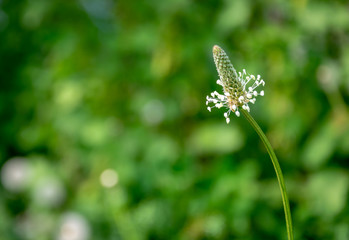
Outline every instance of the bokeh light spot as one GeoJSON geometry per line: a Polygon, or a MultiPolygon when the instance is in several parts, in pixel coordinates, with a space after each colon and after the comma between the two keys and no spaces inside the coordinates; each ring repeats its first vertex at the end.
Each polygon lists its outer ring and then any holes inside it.
{"type": "Polygon", "coordinates": [[[103,187],[110,188],[114,186],[118,183],[118,176],[115,170],[109,169],[105,169],[100,176],[100,181],[103,187]]]}
{"type": "Polygon", "coordinates": [[[58,235],[57,240],[85,240],[89,239],[90,233],[90,228],[85,218],[79,214],[77,213],[71,212],[63,215],[60,226],[58,235]]]}
{"type": "Polygon", "coordinates": [[[7,161],[4,165],[1,170],[1,181],[3,185],[7,190],[15,192],[18,192],[24,189],[27,185],[30,178],[31,169],[27,161],[27,160],[28,159],[16,157],[18,158],[13,158],[7,161]]]}

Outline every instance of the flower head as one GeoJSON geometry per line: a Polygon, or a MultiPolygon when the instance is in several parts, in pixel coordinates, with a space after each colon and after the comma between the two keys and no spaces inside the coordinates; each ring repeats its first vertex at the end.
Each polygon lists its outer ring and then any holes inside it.
{"type": "Polygon", "coordinates": [[[240,117],[239,107],[250,112],[249,103],[254,104],[258,95],[262,96],[264,95],[264,91],[257,92],[255,89],[261,85],[265,85],[264,79],[261,79],[260,75],[255,76],[247,73],[245,69],[241,72],[237,73],[223,49],[216,45],[213,48],[213,55],[215,64],[220,78],[217,80],[217,84],[222,86],[223,90],[223,94],[220,94],[216,91],[212,92],[211,95],[206,97],[206,105],[208,105],[207,109],[211,112],[211,109],[216,107],[219,108],[224,107],[229,110],[223,114],[227,123],[231,122],[229,116],[231,112],[234,112],[236,116],[240,117]]]}

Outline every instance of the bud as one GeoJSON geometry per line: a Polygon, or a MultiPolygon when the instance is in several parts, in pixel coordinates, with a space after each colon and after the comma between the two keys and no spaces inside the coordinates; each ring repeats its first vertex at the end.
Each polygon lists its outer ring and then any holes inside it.
{"type": "Polygon", "coordinates": [[[222,48],[218,47],[220,46],[215,45],[213,48],[213,54],[214,60],[217,70],[218,73],[220,77],[220,81],[223,83],[223,87],[226,86],[233,85],[237,85],[237,87],[241,87],[238,82],[238,76],[236,71],[230,61],[227,55],[222,48]]]}

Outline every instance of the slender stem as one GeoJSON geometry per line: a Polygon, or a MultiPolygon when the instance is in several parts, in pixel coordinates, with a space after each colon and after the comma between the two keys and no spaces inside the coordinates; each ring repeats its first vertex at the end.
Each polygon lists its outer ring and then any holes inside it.
{"type": "Polygon", "coordinates": [[[241,111],[245,117],[255,130],[257,132],[265,146],[268,152],[274,167],[279,185],[281,192],[284,210],[285,214],[286,224],[287,230],[288,240],[293,240],[293,234],[292,221],[289,203],[288,197],[284,180],[282,172],[279,163],[272,147],[270,143],[265,135],[257,123],[249,113],[245,110],[241,109],[241,111]]]}

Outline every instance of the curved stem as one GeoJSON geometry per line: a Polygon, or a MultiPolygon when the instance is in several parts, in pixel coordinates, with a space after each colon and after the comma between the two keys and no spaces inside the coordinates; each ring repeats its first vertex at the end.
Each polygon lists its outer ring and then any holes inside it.
{"type": "Polygon", "coordinates": [[[257,123],[249,113],[245,110],[241,109],[241,111],[245,117],[255,130],[257,132],[265,146],[268,152],[274,167],[279,185],[281,192],[284,210],[285,214],[286,224],[287,230],[288,240],[293,240],[293,234],[292,221],[289,203],[288,197],[284,180],[282,172],[279,163],[272,147],[270,143],[265,135],[257,123]]]}

